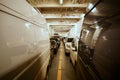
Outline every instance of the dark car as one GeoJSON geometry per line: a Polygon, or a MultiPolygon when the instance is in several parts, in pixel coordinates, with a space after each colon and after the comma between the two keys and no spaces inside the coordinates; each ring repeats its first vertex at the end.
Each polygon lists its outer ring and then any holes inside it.
{"type": "Polygon", "coordinates": [[[57,53],[58,45],[56,40],[55,39],[51,39],[50,41],[51,45],[51,49],[55,55],[57,53]]]}

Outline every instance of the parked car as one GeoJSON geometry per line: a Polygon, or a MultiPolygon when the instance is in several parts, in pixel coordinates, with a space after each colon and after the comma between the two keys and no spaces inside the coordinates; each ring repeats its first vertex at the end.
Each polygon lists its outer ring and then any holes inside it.
{"type": "Polygon", "coordinates": [[[67,37],[63,37],[63,44],[65,48],[65,45],[67,37]]]}
{"type": "Polygon", "coordinates": [[[77,59],[77,51],[75,50],[76,51],[71,50],[70,53],[70,60],[72,63],[74,67],[75,67],[77,59]]]}
{"type": "Polygon", "coordinates": [[[57,40],[56,42],[55,38],[50,38],[51,48],[51,52],[55,54],[57,53],[58,47],[57,40]]]}
{"type": "Polygon", "coordinates": [[[74,67],[76,65],[77,57],[77,44],[74,43],[76,42],[75,39],[73,39],[72,44],[70,51],[70,60],[72,63],[74,67]]]}
{"type": "Polygon", "coordinates": [[[70,50],[72,45],[73,38],[67,38],[65,44],[65,54],[68,55],[70,54],[70,50]]]}

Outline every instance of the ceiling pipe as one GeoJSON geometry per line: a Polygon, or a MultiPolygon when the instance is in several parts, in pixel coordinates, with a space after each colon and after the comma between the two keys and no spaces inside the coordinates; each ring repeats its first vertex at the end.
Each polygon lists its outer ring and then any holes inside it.
{"type": "Polygon", "coordinates": [[[86,13],[84,17],[86,17],[97,5],[103,1],[104,0],[99,0],[90,10],[86,13]]]}

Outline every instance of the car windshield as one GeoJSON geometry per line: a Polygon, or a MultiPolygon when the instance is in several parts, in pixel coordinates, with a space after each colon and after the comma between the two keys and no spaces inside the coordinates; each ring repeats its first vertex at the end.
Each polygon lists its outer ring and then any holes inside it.
{"type": "Polygon", "coordinates": [[[73,38],[69,38],[68,37],[67,42],[72,42],[73,38]]]}

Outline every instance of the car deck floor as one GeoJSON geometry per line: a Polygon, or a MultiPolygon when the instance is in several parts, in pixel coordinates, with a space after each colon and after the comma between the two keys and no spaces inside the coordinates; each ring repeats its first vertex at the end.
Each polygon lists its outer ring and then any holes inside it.
{"type": "Polygon", "coordinates": [[[57,54],[55,54],[53,60],[52,59],[52,64],[49,70],[47,80],[77,80],[77,78],[75,70],[71,62],[70,61],[70,56],[66,56],[64,51],[64,47],[62,41],[58,50],[57,54]]]}

